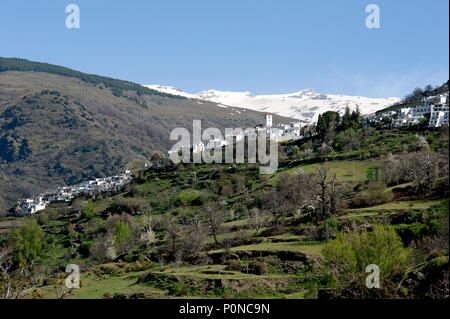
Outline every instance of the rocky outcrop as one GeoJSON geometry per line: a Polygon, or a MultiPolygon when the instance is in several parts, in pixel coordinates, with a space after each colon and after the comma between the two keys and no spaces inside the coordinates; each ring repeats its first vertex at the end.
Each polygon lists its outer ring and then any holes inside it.
{"type": "Polygon", "coordinates": [[[408,271],[407,278],[402,284],[403,294],[407,296],[407,298],[420,299],[449,299],[449,256],[441,256],[433,259],[408,271]]]}

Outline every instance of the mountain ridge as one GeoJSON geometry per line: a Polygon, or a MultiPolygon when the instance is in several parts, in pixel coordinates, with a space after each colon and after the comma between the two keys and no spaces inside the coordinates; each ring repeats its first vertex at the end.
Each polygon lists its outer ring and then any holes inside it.
{"type": "Polygon", "coordinates": [[[262,112],[269,112],[280,115],[311,123],[316,121],[319,114],[331,110],[343,113],[347,105],[354,109],[358,105],[362,114],[366,114],[373,113],[400,101],[402,99],[396,97],[380,98],[370,98],[359,96],[353,96],[338,94],[321,94],[312,89],[304,89],[296,92],[284,94],[268,94],[256,95],[248,91],[241,92],[227,91],[223,91],[212,89],[201,91],[195,94],[188,93],[178,88],[171,86],[165,86],[157,85],[145,85],[148,89],[156,90],[163,93],[178,95],[183,97],[209,101],[231,106],[240,107],[262,112]]]}

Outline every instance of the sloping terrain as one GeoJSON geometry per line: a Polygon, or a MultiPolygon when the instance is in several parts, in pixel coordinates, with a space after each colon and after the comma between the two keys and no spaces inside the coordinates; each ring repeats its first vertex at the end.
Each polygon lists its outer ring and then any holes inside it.
{"type": "MultiPolygon", "coordinates": [[[[448,177],[441,174],[434,182],[431,191],[425,194],[414,189],[415,180],[387,185],[372,175],[373,170],[387,168],[385,162],[404,153],[404,146],[413,147],[415,132],[377,130],[361,142],[360,150],[372,150],[365,159],[343,150],[324,159],[316,158],[313,162],[289,151],[293,145],[280,145],[280,168],[274,175],[260,175],[255,164],[229,165],[213,164],[191,165],[170,165],[141,171],[125,191],[117,194],[105,194],[77,206],[78,199],[70,203],[54,203],[34,216],[0,218],[0,248],[10,237],[5,234],[36,219],[45,234],[44,254],[35,261],[46,274],[63,272],[67,264],[78,264],[81,270],[81,288],[73,290],[67,298],[340,298],[358,298],[357,289],[337,290],[330,277],[333,268],[327,268],[327,248],[339,234],[361,232],[381,225],[396,234],[396,242],[412,252],[402,270],[405,280],[397,291],[388,289],[376,298],[441,298],[446,295],[445,286],[448,276],[448,190],[448,177]],[[328,186],[336,177],[339,194],[339,206],[336,212],[323,220],[314,219],[320,208],[311,213],[303,208],[299,211],[290,194],[306,194],[309,189],[297,187],[302,184],[313,188],[312,197],[316,199],[318,174],[322,168],[327,170],[328,186]],[[267,210],[275,204],[284,212],[278,220],[267,210]],[[283,204],[277,204],[277,193],[283,195],[283,204]],[[310,174],[314,182],[310,184],[305,174],[310,174]],[[147,232],[150,226],[152,236],[141,236],[147,232]],[[210,226],[218,220],[215,230],[210,226]]],[[[420,131],[429,143],[429,149],[441,154],[447,148],[448,136],[445,132],[420,131]]],[[[33,286],[44,298],[56,298],[55,286],[50,277],[33,286]]],[[[300,147],[310,143],[315,150],[320,148],[321,140],[298,141],[300,147]]],[[[390,250],[393,246],[389,236],[382,246],[390,250]]],[[[398,255],[380,253],[375,254],[393,259],[398,255]]],[[[364,276],[361,285],[365,285],[365,265],[360,270],[364,276]]]]}
{"type": "MultiPolygon", "coordinates": [[[[24,196],[31,196],[54,187],[72,184],[94,177],[100,177],[115,174],[136,160],[148,160],[154,151],[167,152],[175,142],[169,140],[171,130],[177,127],[184,127],[191,131],[193,119],[202,119],[202,128],[213,127],[223,128],[230,127],[247,127],[262,123],[264,114],[239,108],[225,108],[211,102],[202,102],[161,93],[128,82],[90,75],[55,66],[30,63],[18,66],[13,63],[9,64],[10,59],[0,59],[0,213],[4,213],[14,201],[24,196]],[[33,69],[46,72],[33,72],[33,69]],[[13,71],[14,68],[25,71],[13,71]]],[[[288,121],[277,116],[274,121],[288,121]]]]}

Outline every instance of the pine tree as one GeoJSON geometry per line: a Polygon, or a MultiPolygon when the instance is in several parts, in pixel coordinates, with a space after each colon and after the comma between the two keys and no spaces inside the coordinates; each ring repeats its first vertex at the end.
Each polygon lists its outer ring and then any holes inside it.
{"type": "Polygon", "coordinates": [[[351,113],[348,103],[345,109],[345,112],[343,116],[341,125],[340,130],[344,131],[345,130],[349,128],[351,124],[351,113]]]}

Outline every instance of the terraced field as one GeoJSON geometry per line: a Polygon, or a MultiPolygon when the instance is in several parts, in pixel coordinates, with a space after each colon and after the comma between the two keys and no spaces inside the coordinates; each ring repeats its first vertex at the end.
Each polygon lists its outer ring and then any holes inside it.
{"type": "Polygon", "coordinates": [[[396,201],[385,204],[369,207],[350,209],[350,211],[355,212],[380,211],[387,210],[397,210],[418,209],[423,210],[435,205],[437,205],[441,202],[438,199],[433,201],[396,201]]]}
{"type": "Polygon", "coordinates": [[[318,163],[303,165],[287,170],[285,172],[293,173],[298,172],[300,169],[306,173],[315,173],[318,169],[324,165],[326,165],[332,172],[336,174],[337,179],[344,182],[350,182],[365,181],[367,178],[369,169],[379,167],[383,161],[377,160],[366,160],[362,161],[336,161],[324,163],[318,163]]]}
{"type": "MultiPolygon", "coordinates": [[[[301,254],[316,256],[320,256],[320,251],[323,245],[313,243],[313,244],[303,241],[297,241],[293,242],[280,242],[272,243],[274,242],[265,243],[261,243],[249,245],[232,247],[230,250],[232,252],[293,252],[303,253],[301,254]]],[[[210,254],[220,253],[224,252],[224,249],[209,251],[210,254]]]]}

